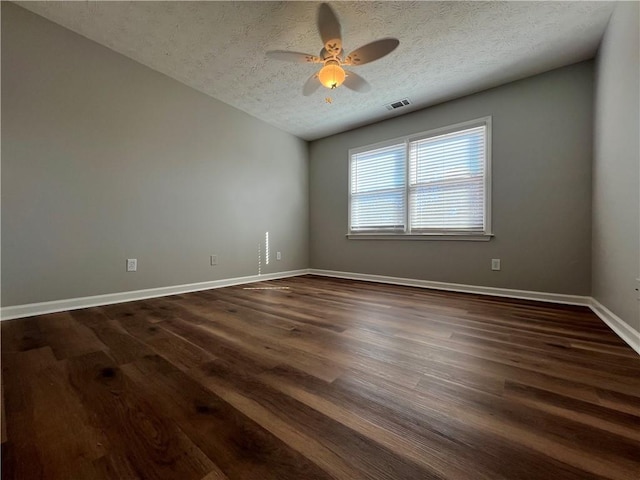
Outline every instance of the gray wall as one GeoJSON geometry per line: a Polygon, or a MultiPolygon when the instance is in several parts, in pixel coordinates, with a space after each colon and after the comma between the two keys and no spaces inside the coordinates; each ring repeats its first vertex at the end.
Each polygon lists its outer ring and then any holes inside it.
{"type": "Polygon", "coordinates": [[[282,251],[283,259],[262,267],[264,273],[308,267],[308,153],[306,143],[226,105],[14,5],[2,1],[2,305],[6,306],[257,274],[258,245],[269,230],[272,252],[282,251]],[[138,258],[138,273],[125,273],[125,258],[138,258]],[[219,255],[219,266],[209,266],[209,254],[219,255]]]}
{"type": "Polygon", "coordinates": [[[312,142],[310,148],[310,264],[311,268],[374,274],[477,285],[581,295],[590,295],[591,217],[591,181],[593,102],[593,63],[584,62],[352,131],[312,142]],[[348,149],[481,117],[488,115],[493,116],[493,230],[496,237],[489,242],[378,240],[349,240],[345,238],[348,222],[348,149]],[[490,270],[490,258],[502,258],[502,270],[496,273],[490,270]]]}
{"type": "Polygon", "coordinates": [[[596,80],[595,139],[593,173],[593,297],[630,325],[640,332],[640,315],[638,294],[634,289],[639,272],[640,254],[639,248],[640,184],[640,117],[639,4],[635,2],[624,2],[617,5],[612,16],[597,57],[596,80]]]}

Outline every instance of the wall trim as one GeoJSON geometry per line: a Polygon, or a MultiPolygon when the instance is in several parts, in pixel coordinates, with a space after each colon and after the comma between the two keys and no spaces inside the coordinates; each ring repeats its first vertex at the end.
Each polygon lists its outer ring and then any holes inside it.
{"type": "Polygon", "coordinates": [[[288,271],[224,279],[195,283],[116,293],[35,303],[0,308],[0,321],[51,313],[132,301],[211,289],[270,280],[285,278],[308,274],[308,269],[288,271]]]}
{"type": "Polygon", "coordinates": [[[240,277],[188,284],[68,299],[4,307],[0,308],[0,321],[58,312],[126,302],[199,291],[311,274],[321,276],[365,281],[440,290],[564,304],[584,306],[588,307],[626,343],[640,355],[640,332],[636,331],[620,318],[594,298],[587,296],[569,295],[552,293],[461,284],[368,274],[317,269],[301,269],[289,271],[240,277]]]}
{"type": "Polygon", "coordinates": [[[315,275],[357,280],[371,281],[374,282],[441,290],[504,297],[573,305],[591,306],[591,298],[587,296],[569,295],[544,292],[530,291],[452,283],[414,279],[368,274],[313,269],[309,269],[309,273],[315,275]]]}
{"type": "Polygon", "coordinates": [[[591,298],[591,302],[590,309],[605,323],[624,341],[634,350],[640,355],[640,332],[636,331],[619,317],[594,298],[591,298]]]}

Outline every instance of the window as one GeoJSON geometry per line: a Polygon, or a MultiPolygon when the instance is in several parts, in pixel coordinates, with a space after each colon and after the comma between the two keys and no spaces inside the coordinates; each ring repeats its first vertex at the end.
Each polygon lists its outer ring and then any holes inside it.
{"type": "Polygon", "coordinates": [[[406,186],[406,146],[401,143],[359,153],[353,154],[351,158],[351,226],[354,231],[366,230],[383,231],[404,231],[405,220],[406,186]]]}
{"type": "Polygon", "coordinates": [[[481,119],[350,151],[349,237],[373,238],[381,236],[434,237],[490,239],[490,117],[481,119]]]}

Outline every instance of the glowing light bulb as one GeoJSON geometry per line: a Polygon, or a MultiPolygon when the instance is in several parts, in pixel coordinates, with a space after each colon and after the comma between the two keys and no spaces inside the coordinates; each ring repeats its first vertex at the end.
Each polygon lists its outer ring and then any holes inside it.
{"type": "Polygon", "coordinates": [[[328,63],[322,68],[318,74],[318,77],[321,84],[327,88],[334,89],[341,85],[344,81],[346,77],[344,70],[336,63],[328,63]]]}

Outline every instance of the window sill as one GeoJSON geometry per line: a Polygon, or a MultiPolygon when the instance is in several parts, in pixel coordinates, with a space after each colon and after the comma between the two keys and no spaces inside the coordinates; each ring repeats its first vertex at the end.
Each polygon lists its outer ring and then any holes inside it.
{"type": "Polygon", "coordinates": [[[456,233],[448,234],[419,234],[397,233],[352,233],[345,236],[351,240],[394,240],[443,241],[490,241],[494,234],[460,234],[456,233]]]}

